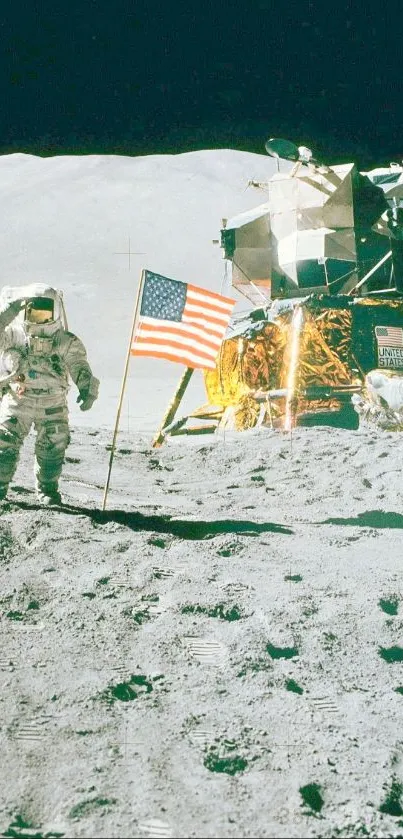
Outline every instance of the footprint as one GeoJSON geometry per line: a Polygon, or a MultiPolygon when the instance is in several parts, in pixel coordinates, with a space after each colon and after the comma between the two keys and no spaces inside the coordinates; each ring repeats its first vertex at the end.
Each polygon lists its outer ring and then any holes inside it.
{"type": "Polygon", "coordinates": [[[228,655],[228,648],[223,644],[214,640],[207,639],[199,637],[189,636],[184,638],[184,642],[188,649],[190,656],[203,664],[219,666],[225,663],[228,655]]]}
{"type": "Polygon", "coordinates": [[[211,729],[206,729],[198,727],[189,733],[189,739],[192,744],[197,746],[200,748],[204,748],[215,740],[216,736],[215,732],[211,729]]]}
{"type": "MultiPolygon", "coordinates": [[[[107,799],[107,798],[96,797],[96,798],[86,800],[79,803],[72,807],[68,815],[69,818],[73,820],[78,820],[91,814],[94,814],[101,806],[102,808],[116,804],[116,798],[107,799]]],[[[46,834],[48,837],[50,834],[46,834]]]]}
{"type": "Polygon", "coordinates": [[[174,576],[174,572],[171,568],[167,568],[155,567],[152,569],[153,575],[156,579],[160,579],[167,578],[174,576]]]}
{"type": "Polygon", "coordinates": [[[235,582],[235,581],[220,585],[222,589],[228,596],[234,596],[244,594],[249,591],[251,587],[247,585],[240,582],[235,582]]]}
{"type": "Polygon", "coordinates": [[[139,835],[147,837],[150,839],[170,839],[173,835],[173,831],[169,824],[159,819],[155,818],[147,821],[143,821],[139,823],[139,829],[140,833],[139,835]]]}

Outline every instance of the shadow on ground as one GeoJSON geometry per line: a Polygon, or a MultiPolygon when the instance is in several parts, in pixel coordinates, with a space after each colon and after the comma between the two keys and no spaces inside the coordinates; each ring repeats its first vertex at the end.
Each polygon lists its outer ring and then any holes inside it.
{"type": "Polygon", "coordinates": [[[173,519],[169,516],[147,515],[121,510],[100,510],[66,504],[60,507],[46,508],[40,505],[22,501],[18,501],[8,505],[4,509],[15,507],[26,510],[41,510],[62,512],[68,515],[81,516],[86,516],[96,525],[101,526],[110,522],[118,523],[134,531],[148,531],[166,533],[187,540],[197,540],[210,539],[221,534],[241,534],[249,536],[256,536],[262,533],[272,532],[287,535],[292,535],[294,530],[284,525],[272,522],[257,523],[249,520],[232,520],[228,519],[207,521],[173,519]]]}
{"type": "Polygon", "coordinates": [[[347,518],[331,518],[315,523],[320,525],[327,524],[332,524],[344,526],[356,526],[376,528],[388,528],[403,529],[403,515],[399,513],[374,510],[364,512],[359,514],[355,517],[347,518]]]}

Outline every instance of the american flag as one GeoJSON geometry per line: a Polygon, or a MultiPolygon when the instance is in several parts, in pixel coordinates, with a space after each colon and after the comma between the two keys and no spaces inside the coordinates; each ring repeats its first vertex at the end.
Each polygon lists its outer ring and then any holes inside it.
{"type": "Polygon", "coordinates": [[[403,347],[403,327],[379,326],[375,326],[375,332],[376,338],[379,346],[394,347],[403,347]]]}
{"type": "Polygon", "coordinates": [[[170,279],[146,270],[141,301],[139,320],[131,346],[131,354],[161,358],[180,363],[192,368],[216,368],[216,359],[236,301],[194,285],[170,279]]]}

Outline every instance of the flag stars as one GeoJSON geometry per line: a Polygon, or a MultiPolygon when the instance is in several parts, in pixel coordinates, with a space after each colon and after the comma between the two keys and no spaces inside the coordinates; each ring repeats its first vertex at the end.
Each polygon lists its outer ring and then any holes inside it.
{"type": "Polygon", "coordinates": [[[156,275],[151,275],[148,271],[146,275],[141,310],[141,315],[147,317],[166,320],[177,321],[181,321],[186,298],[186,284],[156,275]]]}

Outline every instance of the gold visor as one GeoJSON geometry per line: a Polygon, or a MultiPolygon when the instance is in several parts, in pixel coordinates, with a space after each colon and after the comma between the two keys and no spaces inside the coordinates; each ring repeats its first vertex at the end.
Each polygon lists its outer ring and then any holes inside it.
{"type": "Polygon", "coordinates": [[[28,303],[26,306],[25,315],[26,321],[33,323],[39,324],[53,321],[53,305],[51,309],[46,307],[42,308],[37,304],[28,303]]]}

